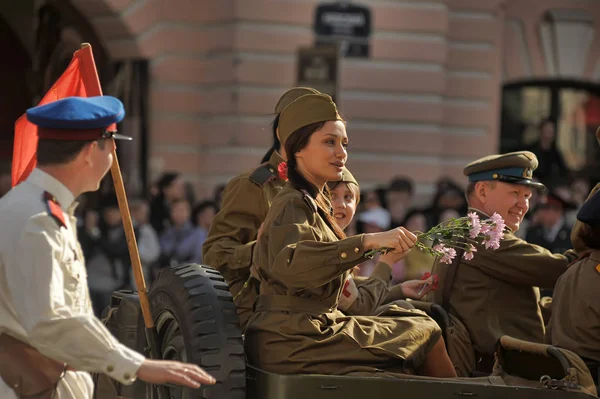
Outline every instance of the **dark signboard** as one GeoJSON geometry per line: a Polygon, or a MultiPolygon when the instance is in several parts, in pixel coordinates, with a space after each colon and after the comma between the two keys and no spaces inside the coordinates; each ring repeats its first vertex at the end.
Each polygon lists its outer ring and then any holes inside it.
{"type": "Polygon", "coordinates": [[[322,47],[310,47],[312,48],[303,47],[298,49],[297,66],[297,86],[311,87],[329,95],[335,100],[337,92],[338,58],[338,50],[336,46],[324,46],[322,47]]]}
{"type": "Polygon", "coordinates": [[[318,5],[316,9],[314,31],[319,36],[343,36],[369,38],[371,31],[371,13],[369,8],[365,6],[343,2],[338,3],[326,3],[318,5]]]}
{"type": "Polygon", "coordinates": [[[316,7],[314,24],[314,31],[316,35],[316,46],[322,46],[337,45],[341,56],[364,58],[369,57],[370,50],[369,39],[371,32],[371,12],[369,8],[365,6],[351,3],[344,1],[337,3],[325,3],[321,4],[316,7]]]}

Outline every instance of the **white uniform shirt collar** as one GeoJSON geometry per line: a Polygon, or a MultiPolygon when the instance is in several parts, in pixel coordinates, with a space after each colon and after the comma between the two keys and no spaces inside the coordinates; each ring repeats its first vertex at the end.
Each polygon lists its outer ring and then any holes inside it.
{"type": "Polygon", "coordinates": [[[54,196],[62,208],[65,212],[69,211],[74,202],[75,197],[71,191],[61,182],[52,176],[36,167],[25,181],[38,187],[54,196]]]}

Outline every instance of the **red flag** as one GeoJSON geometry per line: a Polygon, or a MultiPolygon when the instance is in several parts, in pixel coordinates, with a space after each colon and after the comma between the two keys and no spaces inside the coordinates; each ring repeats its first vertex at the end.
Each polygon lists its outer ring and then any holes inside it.
{"type": "MultiPolygon", "coordinates": [[[[72,60],[65,71],[40,101],[39,106],[61,99],[72,96],[87,97],[102,95],[91,46],[87,45],[74,53],[72,60]]],[[[36,165],[36,153],[38,137],[37,126],[28,121],[25,113],[15,122],[15,130],[12,165],[12,185],[14,186],[26,179],[36,165]]],[[[113,125],[106,130],[115,130],[117,126],[113,125]]]]}

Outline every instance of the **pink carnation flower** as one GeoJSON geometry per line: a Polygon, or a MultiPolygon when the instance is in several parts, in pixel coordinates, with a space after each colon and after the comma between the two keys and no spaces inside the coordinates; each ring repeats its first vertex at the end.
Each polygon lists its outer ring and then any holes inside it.
{"type": "Polygon", "coordinates": [[[469,244],[469,248],[467,248],[463,254],[463,259],[468,260],[472,260],[474,257],[474,252],[477,252],[477,250],[473,245],[469,244]]]}
{"type": "Polygon", "coordinates": [[[453,248],[444,247],[443,250],[443,254],[440,260],[441,263],[450,264],[452,263],[452,261],[456,256],[456,250],[453,248]]]}
{"type": "Polygon", "coordinates": [[[470,212],[472,213],[468,213],[468,215],[470,222],[471,227],[470,230],[470,238],[476,238],[479,234],[481,231],[482,226],[479,217],[475,212],[470,212]]]}

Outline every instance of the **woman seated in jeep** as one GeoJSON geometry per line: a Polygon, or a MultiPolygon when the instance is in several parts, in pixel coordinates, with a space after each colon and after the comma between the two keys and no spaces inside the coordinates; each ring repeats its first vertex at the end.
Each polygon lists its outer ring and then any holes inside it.
{"type": "Polygon", "coordinates": [[[402,227],[385,232],[347,237],[332,218],[326,182],[340,180],[347,157],[346,148],[348,141],[344,123],[330,97],[322,94],[309,94],[299,98],[286,107],[280,115],[280,138],[288,156],[287,164],[289,181],[274,200],[263,225],[262,235],[255,247],[253,259],[261,282],[259,295],[246,334],[246,352],[251,363],[267,371],[286,374],[299,373],[340,374],[358,373],[375,374],[421,374],[438,377],[455,377],[456,373],[446,351],[440,330],[435,321],[421,311],[405,309],[392,305],[380,316],[346,316],[337,309],[344,282],[351,269],[363,261],[368,251],[390,247],[396,256],[392,261],[400,260],[416,242],[416,236],[402,227]]]}

